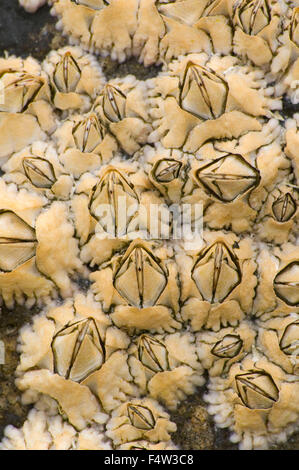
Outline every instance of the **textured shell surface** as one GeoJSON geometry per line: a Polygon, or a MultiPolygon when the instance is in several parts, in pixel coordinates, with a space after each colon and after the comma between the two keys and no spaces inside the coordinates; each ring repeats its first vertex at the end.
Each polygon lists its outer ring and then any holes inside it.
{"type": "Polygon", "coordinates": [[[16,382],[24,403],[33,406],[21,428],[8,425],[0,449],[95,450],[169,450],[178,448],[171,440],[178,427],[171,416],[181,402],[205,387],[204,401],[218,429],[228,428],[231,442],[241,449],[267,449],[285,442],[299,427],[299,255],[298,242],[299,114],[286,117],[286,104],[299,104],[299,9],[296,1],[257,0],[165,1],[143,0],[18,0],[29,13],[48,2],[58,27],[70,43],[49,53],[41,63],[31,57],[3,56],[0,63],[0,299],[10,309],[17,304],[35,308],[31,321],[19,330],[16,382]],[[106,56],[121,63],[133,58],[145,66],[156,65],[154,77],[143,79],[125,73],[121,67],[106,77],[106,56]]]}

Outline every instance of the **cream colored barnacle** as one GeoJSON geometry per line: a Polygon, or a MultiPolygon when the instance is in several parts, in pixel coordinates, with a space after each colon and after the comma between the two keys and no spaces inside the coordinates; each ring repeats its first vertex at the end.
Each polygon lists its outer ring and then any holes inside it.
{"type": "Polygon", "coordinates": [[[128,415],[131,425],[138,429],[147,431],[148,430],[154,429],[155,425],[156,425],[156,421],[150,408],[146,407],[142,405],[138,405],[129,403],[127,406],[127,411],[128,415]]]}
{"type": "Polygon", "coordinates": [[[136,217],[139,203],[139,198],[135,190],[133,185],[125,174],[115,167],[108,167],[102,176],[98,184],[92,190],[89,203],[89,209],[91,214],[98,222],[102,228],[104,230],[115,237],[119,237],[126,234],[128,230],[131,221],[136,217]],[[105,218],[103,212],[104,207],[105,208],[105,218]]]}
{"type": "Polygon", "coordinates": [[[143,366],[150,370],[154,372],[158,372],[165,371],[169,369],[169,365],[168,352],[166,346],[160,340],[156,339],[152,336],[145,334],[140,336],[138,343],[138,357],[143,366]]]}
{"type": "Polygon", "coordinates": [[[105,360],[105,347],[96,323],[95,319],[91,318],[86,319],[69,325],[57,332],[52,341],[52,348],[54,359],[54,371],[65,378],[80,382],[96,370],[100,368],[105,360]]]}
{"type": "Polygon", "coordinates": [[[6,73],[2,73],[1,82],[4,87],[4,103],[0,105],[0,111],[15,113],[19,113],[24,112],[33,101],[39,99],[39,95],[42,89],[45,85],[45,81],[43,77],[33,75],[23,72],[13,72],[9,71],[6,73]]]}
{"type": "Polygon", "coordinates": [[[103,95],[103,102],[102,104],[103,108],[103,112],[106,118],[110,122],[118,122],[122,120],[125,116],[126,110],[126,97],[124,93],[118,88],[109,84],[104,86],[103,95]]]}
{"type": "MultiPolygon", "coordinates": [[[[97,300],[101,301],[105,311],[110,312],[111,317],[117,326],[127,328],[131,331],[150,330],[161,332],[180,328],[180,323],[175,319],[178,313],[178,306],[179,294],[177,280],[177,269],[173,260],[166,260],[156,257],[153,244],[140,239],[133,240],[124,253],[120,255],[115,254],[110,263],[99,266],[99,270],[89,275],[93,283],[92,287],[97,300]]],[[[161,246],[159,251],[166,257],[166,247],[161,246]]],[[[121,246],[126,247],[127,243],[122,242],[117,249],[119,250],[121,246]]]]}
{"type": "Polygon", "coordinates": [[[147,334],[143,334],[131,344],[129,360],[130,368],[134,381],[140,390],[141,394],[147,393],[153,398],[164,404],[170,409],[175,409],[183,396],[190,395],[195,389],[195,387],[203,384],[204,380],[202,376],[202,368],[197,356],[194,341],[194,337],[189,333],[173,333],[175,334],[154,336],[147,334]]]}
{"type": "Polygon", "coordinates": [[[275,218],[278,222],[283,222],[281,223],[288,221],[293,217],[296,212],[297,208],[297,205],[294,199],[290,193],[288,192],[274,201],[272,205],[272,211],[275,218]]]}
{"type": "Polygon", "coordinates": [[[223,328],[218,332],[213,332],[203,331],[196,334],[196,351],[203,367],[209,371],[209,377],[225,377],[228,372],[234,363],[239,362],[250,352],[255,341],[256,333],[250,324],[244,321],[240,323],[237,327],[231,327],[223,328]]]}
{"type": "Polygon", "coordinates": [[[199,168],[195,173],[195,181],[200,183],[211,195],[222,202],[228,203],[234,201],[237,197],[241,196],[259,185],[260,181],[260,175],[259,171],[248,163],[246,161],[241,155],[228,154],[213,161],[199,168]]]}
{"type": "Polygon", "coordinates": [[[150,442],[167,442],[170,438],[170,434],[176,430],[176,425],[169,420],[169,416],[157,402],[149,398],[145,398],[141,400],[134,399],[124,404],[113,411],[111,419],[107,422],[107,434],[113,441],[115,445],[122,444],[143,439],[150,442]]]}
{"type": "Polygon", "coordinates": [[[204,250],[199,256],[192,269],[191,276],[195,283],[203,299],[211,303],[223,302],[228,295],[234,290],[236,286],[240,284],[242,277],[238,260],[235,256],[223,242],[216,242],[216,243],[204,250]]]}
{"type": "Polygon", "coordinates": [[[152,178],[158,183],[163,184],[171,183],[174,180],[178,178],[183,163],[174,159],[163,159],[157,161],[153,167],[151,174],[152,178]]]}
{"type": "Polygon", "coordinates": [[[270,360],[277,364],[288,374],[298,375],[299,371],[298,363],[299,355],[299,332],[298,315],[292,314],[283,318],[270,318],[268,321],[260,323],[258,342],[259,347],[270,360]]]}
{"type": "Polygon", "coordinates": [[[72,55],[68,50],[62,57],[60,61],[56,66],[54,71],[53,78],[54,83],[58,91],[62,93],[68,93],[75,92],[78,84],[81,78],[81,70],[78,64],[72,55]]]}
{"type": "Polygon", "coordinates": [[[256,370],[246,372],[236,375],[235,378],[236,385],[239,396],[245,406],[252,409],[268,409],[272,407],[274,403],[278,401],[279,395],[279,390],[271,376],[271,375],[264,371],[256,370]]]}
{"type": "Polygon", "coordinates": [[[298,306],[299,302],[299,261],[293,261],[286,266],[276,274],[273,282],[274,290],[277,296],[284,301],[287,305],[294,306],[298,306]]]}
{"type": "Polygon", "coordinates": [[[191,113],[195,116],[201,119],[218,119],[225,111],[228,94],[228,85],[222,77],[206,67],[201,66],[190,61],[186,66],[184,75],[180,87],[179,103],[182,109],[191,113]]]}
{"type": "Polygon", "coordinates": [[[150,172],[149,173],[149,178],[152,183],[161,193],[165,197],[167,202],[176,202],[180,201],[182,194],[183,189],[186,182],[186,173],[183,162],[174,158],[158,158],[154,163],[150,172]]]}
{"type": "Polygon", "coordinates": [[[33,257],[35,254],[37,242],[34,229],[12,211],[0,210],[0,252],[1,254],[0,269],[6,272],[10,272],[33,257]]]}
{"type": "Polygon", "coordinates": [[[55,174],[54,168],[52,163],[43,158],[37,157],[24,157],[22,161],[23,170],[26,176],[35,187],[43,189],[50,189],[57,180],[55,174]]]}
{"type": "Polygon", "coordinates": [[[215,343],[211,351],[212,354],[220,358],[231,359],[239,354],[243,346],[243,341],[239,335],[227,334],[222,339],[215,343]]]}
{"type": "Polygon", "coordinates": [[[75,144],[78,150],[83,153],[93,153],[97,147],[101,144],[104,138],[105,131],[102,125],[99,121],[96,115],[92,113],[84,119],[73,125],[72,133],[75,144]]]}
{"type": "Polygon", "coordinates": [[[267,0],[239,0],[234,7],[234,20],[237,25],[242,28],[245,33],[251,35],[255,35],[262,31],[270,22],[271,18],[271,12],[267,0]]]}
{"type": "Polygon", "coordinates": [[[129,250],[122,259],[119,267],[114,275],[113,282],[115,288],[122,297],[127,300],[130,305],[140,308],[149,307],[154,305],[162,293],[166,286],[167,282],[167,271],[144,245],[141,243],[135,245],[132,250],[129,250]]]}
{"type": "Polygon", "coordinates": [[[289,356],[299,356],[299,322],[298,320],[294,322],[293,322],[286,326],[279,342],[279,346],[283,353],[289,356]]]}

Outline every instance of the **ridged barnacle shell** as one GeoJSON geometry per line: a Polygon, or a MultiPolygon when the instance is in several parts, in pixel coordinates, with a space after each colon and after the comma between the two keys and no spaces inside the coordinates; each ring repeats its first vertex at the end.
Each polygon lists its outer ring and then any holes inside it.
{"type": "Polygon", "coordinates": [[[123,172],[114,167],[108,167],[101,178],[98,184],[92,189],[89,205],[89,209],[91,214],[98,222],[104,230],[115,237],[119,237],[126,234],[129,225],[137,213],[139,202],[139,198],[135,190],[133,185],[123,172]],[[103,209],[105,209],[105,219],[103,216],[103,209]]]}
{"type": "Polygon", "coordinates": [[[96,115],[92,113],[88,116],[74,125],[73,128],[72,133],[74,141],[78,150],[84,153],[92,153],[101,142],[103,141],[105,133],[104,129],[102,125],[99,121],[96,115]]]}
{"type": "Polygon", "coordinates": [[[166,159],[161,159],[156,162],[151,171],[151,176],[153,180],[160,184],[168,184],[179,177],[179,174],[182,166],[182,162],[171,158],[164,158],[166,159]]]}
{"type": "Polygon", "coordinates": [[[133,404],[129,403],[127,406],[127,412],[132,426],[136,427],[138,429],[147,431],[148,430],[154,429],[155,425],[156,425],[156,421],[152,412],[148,407],[141,405],[133,404]]]}
{"type": "Polygon", "coordinates": [[[297,205],[294,199],[290,193],[287,193],[282,196],[278,198],[273,202],[272,207],[272,211],[275,218],[278,222],[285,222],[291,219],[296,212],[297,208],[297,205]]]}
{"type": "Polygon", "coordinates": [[[119,266],[114,275],[113,280],[114,287],[123,298],[131,305],[140,308],[154,306],[167,284],[167,272],[160,262],[149,250],[141,240],[131,245],[121,260],[119,266]]]}
{"type": "Polygon", "coordinates": [[[294,356],[298,356],[299,354],[299,320],[289,324],[285,329],[280,340],[279,344],[280,348],[285,354],[294,356]]]}
{"type": "Polygon", "coordinates": [[[214,355],[220,358],[227,358],[231,359],[239,354],[242,348],[243,344],[243,340],[237,335],[227,334],[220,340],[214,345],[211,351],[214,355]]]}
{"type": "Polygon", "coordinates": [[[298,48],[299,46],[299,24],[298,26],[299,20],[299,7],[295,8],[294,9],[292,15],[291,21],[289,27],[289,37],[293,44],[295,44],[298,48]]]}
{"type": "Polygon", "coordinates": [[[271,19],[271,12],[267,0],[239,0],[236,4],[234,8],[234,22],[247,34],[251,35],[255,35],[259,33],[270,23],[271,19]]]}
{"type": "Polygon", "coordinates": [[[45,83],[44,79],[42,77],[22,72],[9,72],[3,74],[1,78],[1,82],[4,88],[4,103],[0,105],[0,111],[15,113],[19,113],[25,111],[28,107],[37,97],[45,83]]]}
{"type": "Polygon", "coordinates": [[[89,318],[71,324],[56,333],[52,342],[52,348],[54,359],[54,371],[65,378],[78,382],[82,381],[92,373],[101,367],[105,360],[105,347],[99,332],[96,322],[93,318],[89,318]]]}
{"type": "Polygon", "coordinates": [[[37,157],[25,157],[22,161],[22,165],[26,176],[30,181],[32,185],[38,188],[45,189],[50,189],[56,181],[55,171],[53,166],[50,162],[43,158],[37,157]]]}
{"type": "Polygon", "coordinates": [[[138,357],[143,366],[155,373],[164,371],[169,369],[169,365],[168,352],[165,344],[161,341],[147,334],[140,335],[138,342],[138,357]]]}
{"type": "Polygon", "coordinates": [[[91,9],[98,10],[99,10],[110,4],[110,1],[106,0],[72,0],[72,2],[78,5],[86,6],[87,7],[91,9]]]}
{"type": "Polygon", "coordinates": [[[293,261],[286,266],[276,274],[273,284],[276,295],[281,299],[287,304],[293,306],[297,306],[299,303],[299,261],[293,261]]]}
{"type": "Polygon", "coordinates": [[[223,302],[229,294],[233,291],[236,286],[240,284],[242,277],[238,259],[230,249],[222,242],[217,242],[202,251],[196,261],[192,269],[191,276],[204,300],[205,300],[211,303],[223,302]]]}
{"type": "Polygon", "coordinates": [[[197,117],[204,120],[211,119],[215,119],[221,116],[225,111],[229,88],[225,80],[218,74],[207,68],[189,61],[186,66],[183,78],[180,87],[179,104],[182,109],[191,113],[197,117]]]}
{"type": "Polygon", "coordinates": [[[260,181],[260,175],[259,171],[248,163],[241,155],[227,154],[197,169],[194,176],[196,182],[201,184],[206,190],[210,194],[222,202],[228,203],[233,201],[238,197],[257,187],[260,181]]]}
{"type": "Polygon", "coordinates": [[[2,210],[0,213],[0,269],[6,272],[10,272],[34,256],[37,243],[35,232],[36,231],[23,220],[13,212],[8,210],[2,210]]]}
{"type": "Polygon", "coordinates": [[[81,70],[77,62],[68,50],[63,56],[60,61],[56,66],[53,76],[53,80],[56,87],[59,92],[64,93],[68,93],[75,92],[78,84],[81,78],[81,70]]]}
{"type": "Polygon", "coordinates": [[[125,116],[126,104],[126,97],[124,93],[118,88],[109,84],[104,86],[103,95],[103,103],[102,101],[103,112],[105,116],[109,122],[118,122],[122,120],[125,116]]]}
{"type": "Polygon", "coordinates": [[[264,371],[258,370],[252,370],[235,376],[235,381],[238,393],[239,396],[245,406],[251,409],[268,409],[272,407],[274,403],[278,401],[279,397],[279,390],[270,374],[264,371]]]}

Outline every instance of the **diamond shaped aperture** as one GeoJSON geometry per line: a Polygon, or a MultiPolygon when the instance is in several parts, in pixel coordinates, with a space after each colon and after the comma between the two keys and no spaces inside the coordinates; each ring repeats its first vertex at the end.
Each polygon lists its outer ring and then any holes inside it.
{"type": "Polygon", "coordinates": [[[279,395],[279,391],[271,376],[266,371],[250,371],[243,374],[236,375],[235,380],[239,396],[246,407],[253,409],[269,409],[278,401],[279,395]]]}
{"type": "Polygon", "coordinates": [[[296,203],[294,199],[290,193],[286,193],[286,194],[279,198],[274,201],[272,205],[272,211],[275,218],[278,222],[285,222],[291,219],[295,213],[297,209],[297,207],[296,203]]]}
{"type": "Polygon", "coordinates": [[[146,368],[151,370],[154,372],[160,372],[165,371],[169,369],[168,352],[165,345],[160,341],[149,335],[144,334],[139,338],[138,345],[138,357],[140,361],[146,368]]]}
{"type": "Polygon", "coordinates": [[[285,329],[279,343],[280,348],[284,353],[288,355],[299,356],[299,320],[296,321],[288,325],[285,329]]]}
{"type": "Polygon", "coordinates": [[[87,117],[73,126],[72,132],[74,141],[77,148],[80,152],[87,153],[92,153],[101,143],[104,138],[105,131],[102,125],[95,114],[91,114],[87,117]]]}
{"type": "Polygon", "coordinates": [[[199,256],[192,270],[191,276],[204,300],[213,303],[222,302],[234,289],[241,281],[241,273],[239,263],[236,257],[223,242],[217,242],[203,251],[199,256]]]}
{"type": "Polygon", "coordinates": [[[154,306],[160,296],[165,288],[167,283],[167,275],[160,263],[153,255],[153,254],[140,243],[136,245],[125,254],[122,260],[119,268],[114,275],[114,287],[123,298],[131,305],[140,308],[154,306]]]}
{"type": "Polygon", "coordinates": [[[51,188],[56,181],[53,165],[46,160],[39,157],[25,157],[22,162],[23,168],[26,176],[35,187],[43,189],[47,189],[51,188]]]}
{"type": "Polygon", "coordinates": [[[295,261],[290,263],[284,268],[275,276],[273,285],[276,295],[281,299],[287,304],[293,306],[299,305],[299,261],[295,261]]]}
{"type": "Polygon", "coordinates": [[[54,359],[54,368],[55,372],[64,377],[73,381],[80,382],[102,366],[105,360],[105,348],[96,324],[95,319],[89,318],[74,323],[64,328],[57,333],[53,339],[52,344],[52,348],[54,359]]]}
{"type": "Polygon", "coordinates": [[[5,211],[0,211],[0,271],[10,272],[12,271],[25,262],[35,256],[37,242],[35,232],[36,231],[23,220],[13,212],[3,210],[5,211]]]}
{"type": "Polygon", "coordinates": [[[178,178],[182,165],[182,163],[174,159],[162,159],[157,161],[153,168],[152,172],[152,176],[155,181],[161,184],[171,183],[174,179],[178,178]]]}
{"type": "Polygon", "coordinates": [[[111,122],[118,122],[122,120],[125,116],[126,106],[126,97],[120,89],[109,84],[104,86],[103,95],[103,111],[106,118],[111,122]]]}
{"type": "Polygon", "coordinates": [[[240,155],[229,154],[219,158],[198,169],[195,174],[196,181],[203,186],[209,195],[214,197],[222,202],[228,203],[233,201],[238,197],[258,186],[260,179],[259,171],[253,167],[240,155]]]}
{"type": "Polygon", "coordinates": [[[221,116],[225,111],[228,93],[228,85],[224,79],[210,69],[199,65],[192,62],[188,62],[180,89],[179,104],[182,109],[193,114],[197,117],[204,120],[215,119],[221,116]]]}
{"type": "Polygon", "coordinates": [[[81,70],[75,59],[74,59],[72,55],[68,50],[64,55],[60,61],[56,66],[53,76],[53,80],[58,91],[64,93],[75,92],[78,84],[81,78],[81,70]]]}
{"type": "Polygon", "coordinates": [[[220,358],[232,358],[238,355],[240,352],[242,348],[243,344],[243,342],[239,335],[235,335],[227,334],[219,341],[215,344],[211,351],[214,355],[220,358]]]}
{"type": "Polygon", "coordinates": [[[142,405],[128,404],[127,407],[128,414],[131,424],[138,429],[145,430],[149,430],[154,429],[156,422],[152,412],[150,409],[142,405]]]}
{"type": "Polygon", "coordinates": [[[134,187],[127,177],[122,172],[117,169],[112,167],[107,170],[97,185],[93,189],[90,200],[89,206],[91,214],[106,232],[116,237],[121,237],[127,233],[128,225],[137,214],[139,205],[139,199],[134,187]]]}

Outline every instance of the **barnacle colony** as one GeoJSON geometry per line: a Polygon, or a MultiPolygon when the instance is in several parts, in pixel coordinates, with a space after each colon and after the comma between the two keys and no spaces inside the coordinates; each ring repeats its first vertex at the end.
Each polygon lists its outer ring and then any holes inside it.
{"type": "MultiPolygon", "coordinates": [[[[3,302],[10,308],[16,303],[39,306],[40,312],[19,332],[20,361],[15,375],[24,403],[34,405],[21,429],[7,426],[1,449],[173,449],[171,438],[176,429],[170,412],[204,383],[204,370],[208,373],[206,401],[218,427],[231,429],[231,441],[246,449],[266,448],[285,441],[298,427],[299,255],[297,237],[299,117],[295,114],[283,124],[282,100],[298,103],[298,9],[295,3],[260,0],[178,1],[129,0],[58,0],[49,2],[63,32],[70,35],[74,44],[50,53],[41,64],[31,58],[0,58],[1,97],[0,110],[0,153],[2,174],[0,182],[0,291],[3,302]],[[163,62],[162,70],[153,78],[142,81],[131,75],[107,80],[94,53],[123,61],[133,55],[146,65],[163,62]],[[183,235],[173,238],[177,207],[189,207],[189,228],[202,221],[203,232],[188,244],[183,235]],[[152,206],[165,209],[155,217],[155,231],[150,227],[152,206]]],[[[31,12],[45,2],[19,1],[31,12]]]]}

